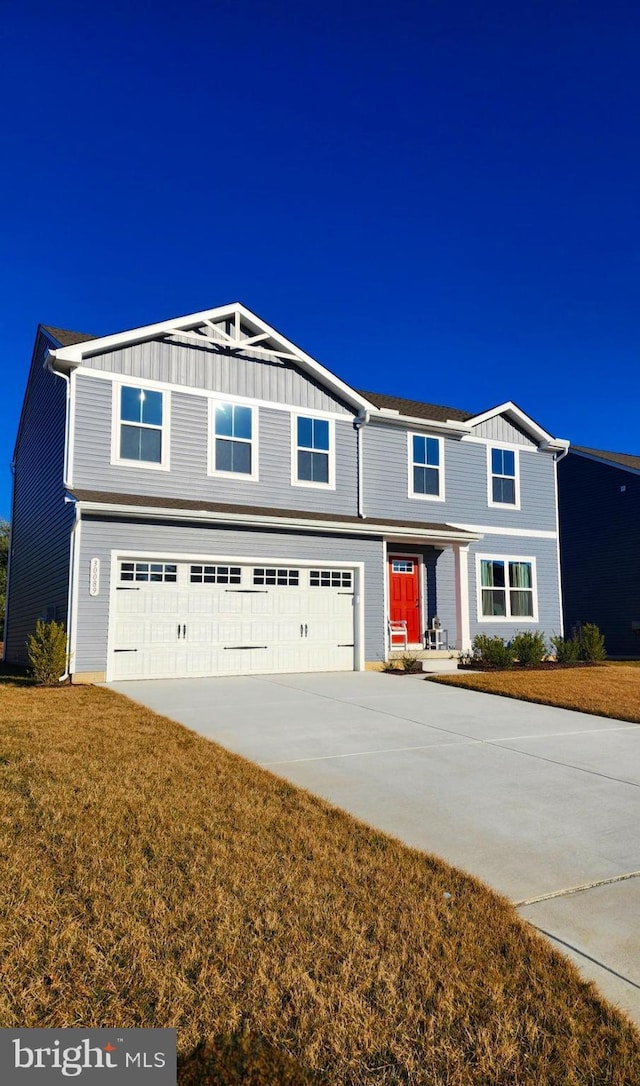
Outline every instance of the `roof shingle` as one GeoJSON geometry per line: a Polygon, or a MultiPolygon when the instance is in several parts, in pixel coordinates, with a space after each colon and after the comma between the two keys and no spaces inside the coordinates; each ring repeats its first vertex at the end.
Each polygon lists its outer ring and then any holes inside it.
{"type": "Polygon", "coordinates": [[[572,451],[580,453],[580,452],[603,459],[622,466],[636,470],[640,470],[640,455],[613,452],[600,450],[592,448],[573,445],[571,447],[572,451]]]}
{"type": "Polygon", "coordinates": [[[391,395],[357,389],[358,393],[379,408],[384,408],[397,411],[401,414],[436,421],[445,421],[449,419],[460,421],[466,421],[474,416],[470,413],[456,408],[407,399],[391,395]]]}

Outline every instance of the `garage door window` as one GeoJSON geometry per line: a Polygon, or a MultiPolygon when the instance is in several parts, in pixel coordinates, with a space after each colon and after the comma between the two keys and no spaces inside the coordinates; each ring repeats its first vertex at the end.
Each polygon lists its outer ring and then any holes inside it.
{"type": "Polygon", "coordinates": [[[241,584],[241,568],[236,566],[200,565],[191,565],[190,570],[190,581],[194,584],[241,584]]]}
{"type": "Polygon", "coordinates": [[[121,582],[173,583],[177,582],[177,564],[154,562],[145,562],[123,561],[120,565],[120,578],[121,582]]]}
{"type": "Polygon", "coordinates": [[[310,587],[315,587],[352,588],[352,572],[339,570],[310,570],[309,583],[310,587]]]}
{"type": "Polygon", "coordinates": [[[254,585],[290,586],[295,587],[299,586],[299,570],[295,569],[277,568],[255,568],[253,574],[253,581],[254,585]]]}

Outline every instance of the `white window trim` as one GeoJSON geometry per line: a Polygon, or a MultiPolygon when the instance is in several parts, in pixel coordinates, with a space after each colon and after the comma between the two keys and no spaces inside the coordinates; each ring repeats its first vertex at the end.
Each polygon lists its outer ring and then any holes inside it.
{"type": "Polygon", "coordinates": [[[170,471],[171,419],[171,393],[163,388],[158,388],[143,380],[135,378],[127,378],[112,382],[112,420],[111,451],[110,464],[115,466],[138,470],[155,470],[170,471]],[[138,388],[161,393],[162,397],[161,459],[159,463],[149,461],[125,459],[120,456],[121,414],[121,390],[125,387],[138,388]]]}
{"type": "Polygon", "coordinates": [[[291,485],[305,488],[325,490],[336,490],[335,447],[335,419],[329,416],[313,410],[299,410],[291,413],[291,485]],[[323,419],[329,423],[328,476],[328,483],[303,480],[298,479],[298,457],[297,426],[299,418],[323,419]]]}
{"type": "Polygon", "coordinates": [[[416,431],[408,431],[407,436],[408,493],[408,497],[413,500],[441,502],[445,501],[445,454],[444,441],[441,436],[429,433],[423,433],[416,431]],[[439,495],[429,495],[415,492],[413,488],[413,470],[414,466],[413,453],[413,440],[415,436],[436,440],[439,445],[439,495]]]}
{"type": "MultiPolygon", "coordinates": [[[[479,624],[512,624],[516,626],[523,624],[537,624],[539,620],[536,559],[532,556],[525,556],[514,554],[500,554],[482,553],[476,555],[476,579],[477,619],[479,624]],[[484,560],[505,562],[505,573],[507,572],[506,565],[510,562],[530,563],[531,567],[533,610],[533,616],[512,616],[508,614],[504,616],[488,616],[483,614],[482,606],[481,562],[484,560]]],[[[507,608],[510,612],[510,589],[507,584],[504,589],[507,608]]]]}
{"type": "MultiPolygon", "coordinates": [[[[520,471],[519,448],[502,442],[493,442],[487,446],[487,496],[488,506],[492,508],[510,511],[519,511],[521,507],[520,502],[520,471]],[[514,453],[514,474],[515,503],[494,502],[493,497],[493,489],[492,484],[494,476],[492,469],[492,453],[493,449],[510,451],[514,453]]],[[[508,478],[505,476],[496,476],[500,478],[508,478]]]]}
{"type": "Polygon", "coordinates": [[[259,480],[259,410],[251,403],[224,396],[208,397],[208,475],[229,480],[255,482],[259,480]],[[216,469],[215,464],[215,455],[216,437],[215,426],[216,406],[226,403],[236,406],[248,407],[251,411],[251,430],[252,436],[250,442],[245,442],[251,445],[251,473],[229,472],[216,469]]]}

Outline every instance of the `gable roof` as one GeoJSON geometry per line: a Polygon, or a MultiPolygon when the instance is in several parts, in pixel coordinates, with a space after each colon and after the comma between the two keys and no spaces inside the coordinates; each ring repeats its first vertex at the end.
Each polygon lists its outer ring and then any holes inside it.
{"type": "Polygon", "coordinates": [[[61,346],[49,352],[55,368],[71,369],[82,364],[84,357],[155,339],[162,339],[175,342],[195,342],[202,349],[223,349],[230,354],[253,354],[291,361],[300,369],[328,388],[363,419],[371,414],[397,425],[406,420],[418,425],[424,421],[445,432],[462,436],[471,432],[471,427],[502,413],[509,417],[542,447],[551,451],[566,449],[568,442],[554,438],[515,404],[508,401],[480,414],[473,415],[462,409],[427,403],[386,394],[355,389],[298,347],[242,304],[235,302],[197,313],[101,337],[41,325],[45,332],[56,339],[61,346]]]}
{"type": "Polygon", "coordinates": [[[618,466],[633,470],[640,471],[640,455],[605,451],[591,448],[572,445],[572,451],[577,453],[607,461],[618,466]]]}

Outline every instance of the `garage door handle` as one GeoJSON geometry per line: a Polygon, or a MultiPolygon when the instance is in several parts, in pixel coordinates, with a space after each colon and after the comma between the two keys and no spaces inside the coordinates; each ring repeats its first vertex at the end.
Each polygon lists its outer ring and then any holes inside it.
{"type": "Polygon", "coordinates": [[[305,623],[304,629],[305,633],[305,637],[309,636],[308,635],[308,628],[306,624],[305,623]]]}
{"type": "Polygon", "coordinates": [[[177,631],[177,635],[178,639],[180,638],[181,634],[181,628],[180,624],[178,624],[177,631]]]}
{"type": "Polygon", "coordinates": [[[182,634],[184,640],[186,637],[186,625],[183,625],[182,630],[182,634]]]}

